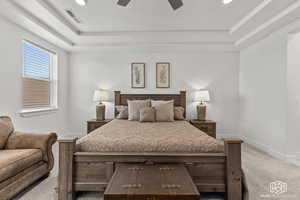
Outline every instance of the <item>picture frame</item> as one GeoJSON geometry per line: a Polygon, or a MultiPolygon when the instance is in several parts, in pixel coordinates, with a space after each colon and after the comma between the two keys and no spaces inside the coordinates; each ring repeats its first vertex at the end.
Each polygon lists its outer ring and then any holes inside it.
{"type": "Polygon", "coordinates": [[[131,66],[131,87],[134,88],[145,88],[145,68],[146,64],[144,63],[132,63],[131,66]]]}
{"type": "Polygon", "coordinates": [[[164,62],[159,62],[161,63],[156,63],[156,88],[170,88],[170,63],[164,62]]]}

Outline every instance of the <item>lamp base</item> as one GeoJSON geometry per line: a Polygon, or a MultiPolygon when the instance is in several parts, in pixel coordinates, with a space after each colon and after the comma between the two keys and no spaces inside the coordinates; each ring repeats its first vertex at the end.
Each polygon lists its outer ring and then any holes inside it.
{"type": "Polygon", "coordinates": [[[201,121],[205,121],[206,119],[206,105],[202,104],[199,104],[197,107],[197,119],[201,121]]]}
{"type": "Polygon", "coordinates": [[[99,121],[105,120],[105,105],[103,104],[98,104],[96,107],[96,119],[99,121]]]}

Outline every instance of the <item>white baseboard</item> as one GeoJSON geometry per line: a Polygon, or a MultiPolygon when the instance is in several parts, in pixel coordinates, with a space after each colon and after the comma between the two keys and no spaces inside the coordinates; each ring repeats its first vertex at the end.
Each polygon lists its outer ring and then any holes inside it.
{"type": "Polygon", "coordinates": [[[286,155],[283,153],[279,151],[275,150],[270,146],[257,141],[253,139],[246,136],[241,136],[244,141],[245,142],[255,147],[260,150],[265,152],[271,155],[272,156],[282,160],[286,160],[286,155]]]}
{"type": "Polygon", "coordinates": [[[295,155],[287,155],[286,158],[287,161],[294,164],[298,166],[300,166],[300,153],[296,153],[295,155]]]}
{"type": "Polygon", "coordinates": [[[288,155],[282,152],[275,150],[271,146],[264,144],[246,136],[241,136],[241,139],[244,140],[245,143],[249,144],[262,151],[278,159],[294,164],[298,166],[300,166],[300,153],[299,156],[293,155],[288,155]]]}

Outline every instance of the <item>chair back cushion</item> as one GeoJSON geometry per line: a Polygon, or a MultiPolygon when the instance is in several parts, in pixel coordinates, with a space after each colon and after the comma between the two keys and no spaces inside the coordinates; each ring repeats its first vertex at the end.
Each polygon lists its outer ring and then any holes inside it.
{"type": "Polygon", "coordinates": [[[4,148],[8,138],[13,131],[14,133],[14,128],[12,122],[10,118],[5,116],[0,116],[0,149],[3,149],[4,148]]]}

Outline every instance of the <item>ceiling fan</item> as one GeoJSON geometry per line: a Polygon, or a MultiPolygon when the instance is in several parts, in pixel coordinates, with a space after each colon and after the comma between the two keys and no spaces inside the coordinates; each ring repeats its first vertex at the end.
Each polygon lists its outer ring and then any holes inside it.
{"type": "MultiPolygon", "coordinates": [[[[183,6],[183,4],[182,0],[168,0],[172,8],[175,10],[183,6]]],[[[126,7],[128,5],[131,0],[118,0],[118,5],[126,7]]]]}

